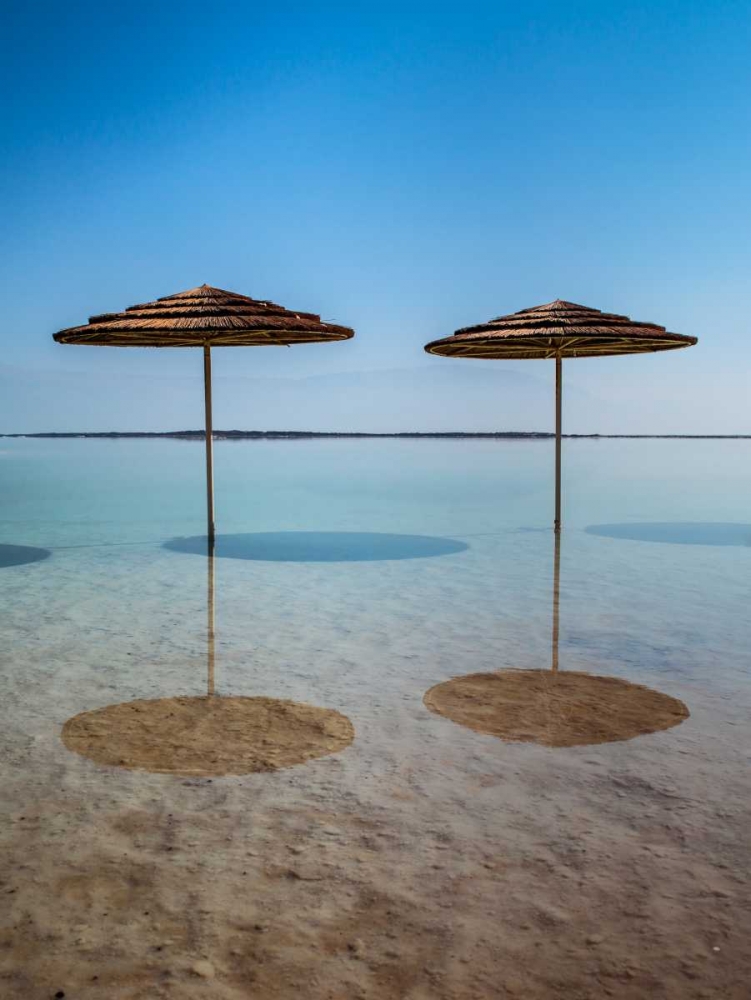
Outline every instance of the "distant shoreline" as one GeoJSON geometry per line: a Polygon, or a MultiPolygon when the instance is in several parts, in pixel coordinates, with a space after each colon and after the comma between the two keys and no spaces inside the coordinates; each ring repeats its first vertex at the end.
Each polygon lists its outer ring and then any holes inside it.
{"type": "MultiPolygon", "coordinates": [[[[360,439],[382,438],[389,439],[552,439],[556,436],[553,432],[519,432],[513,431],[493,432],[345,432],[215,430],[212,437],[216,440],[283,440],[347,438],[360,439]]],[[[52,432],[0,434],[0,438],[91,439],[144,439],[161,438],[183,440],[203,440],[206,434],[202,429],[167,432],[52,432]]],[[[751,434],[601,434],[597,433],[581,434],[564,433],[562,437],[569,439],[665,439],[722,440],[751,439],[751,434]]]]}

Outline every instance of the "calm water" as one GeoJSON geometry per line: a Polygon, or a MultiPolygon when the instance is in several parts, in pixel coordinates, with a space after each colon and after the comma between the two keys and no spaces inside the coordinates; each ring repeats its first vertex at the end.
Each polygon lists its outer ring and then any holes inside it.
{"type": "MultiPolygon", "coordinates": [[[[552,554],[552,442],[340,441],[219,442],[216,447],[217,514],[220,537],[217,565],[217,685],[224,692],[278,694],[345,705],[356,696],[358,675],[408,671],[417,689],[458,673],[509,666],[545,666],[549,663],[552,554]]],[[[204,481],[202,444],[170,441],[4,440],[0,444],[0,628],[7,683],[62,683],[80,707],[136,696],[201,692],[205,643],[204,481]]],[[[751,688],[748,605],[751,574],[751,441],[606,441],[565,442],[564,524],[561,595],[561,667],[621,675],[677,694],[685,682],[747,699],[751,688]]]]}
{"type": "MultiPolygon", "coordinates": [[[[748,761],[751,442],[581,441],[565,443],[565,525],[561,563],[560,667],[638,681],[686,703],[691,716],[675,727],[624,741],[555,749],[480,734],[430,712],[421,700],[428,689],[456,675],[505,667],[547,668],[552,653],[552,442],[334,441],[217,444],[218,559],[204,556],[203,455],[201,444],[165,441],[0,441],[0,756],[4,763],[1,873],[9,914],[0,965],[2,996],[203,997],[301,996],[320,967],[316,996],[406,997],[379,978],[360,990],[365,968],[426,976],[434,966],[446,971],[409,996],[494,996],[511,975],[509,996],[600,996],[602,970],[612,969],[612,995],[685,997],[685,958],[700,997],[745,997],[748,948],[748,761]],[[208,677],[207,568],[215,564],[215,681],[217,693],[289,698],[336,710],[350,719],[355,740],[339,753],[275,772],[196,779],[102,764],[65,748],[61,727],[78,714],[135,700],[206,693],[208,677]],[[350,956],[352,935],[361,935],[373,966],[350,956]],[[197,960],[211,960],[217,976],[206,982],[192,971],[197,960]],[[599,958],[588,935],[596,932],[604,950],[599,958]],[[541,989],[519,986],[521,972],[541,989]]],[[[207,710],[196,725],[211,755],[216,745],[207,710]]],[[[109,752],[122,746],[116,726],[95,736],[109,752]]]]}

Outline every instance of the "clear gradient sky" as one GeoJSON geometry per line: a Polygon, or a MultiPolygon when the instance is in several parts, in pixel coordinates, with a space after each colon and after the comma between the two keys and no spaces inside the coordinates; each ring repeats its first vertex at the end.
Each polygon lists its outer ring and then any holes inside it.
{"type": "Polygon", "coordinates": [[[2,161],[0,431],[156,429],[202,425],[199,352],[123,350],[55,345],[50,333],[89,317],[206,282],[308,311],[357,328],[355,342],[280,350],[217,350],[216,426],[328,429],[551,429],[554,410],[545,408],[553,367],[542,362],[457,362],[424,356],[423,343],[462,326],[560,297],[699,336],[698,347],[662,355],[569,362],[567,430],[751,433],[751,320],[747,306],[751,263],[751,1],[728,0],[413,2],[115,3],[16,3],[6,9],[2,32],[2,161]]]}

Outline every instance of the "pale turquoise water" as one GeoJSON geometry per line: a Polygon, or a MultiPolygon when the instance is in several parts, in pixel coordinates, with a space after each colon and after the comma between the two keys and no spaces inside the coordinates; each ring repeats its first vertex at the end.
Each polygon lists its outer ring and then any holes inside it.
{"type": "MultiPolygon", "coordinates": [[[[550,637],[552,442],[340,440],[216,443],[217,531],[240,538],[240,557],[218,559],[217,593],[220,687],[227,691],[289,693],[319,700],[337,691],[336,704],[348,707],[347,678],[356,702],[360,675],[410,668],[416,690],[457,673],[503,666],[544,666],[548,663],[550,637]],[[250,533],[268,533],[264,545],[246,537],[250,533]],[[347,555],[347,538],[358,543],[347,555]]],[[[2,656],[16,675],[45,661],[44,675],[64,676],[82,705],[103,700],[86,684],[102,683],[103,657],[112,672],[110,690],[126,695],[200,690],[205,633],[205,559],[163,547],[176,536],[197,536],[204,531],[203,445],[188,441],[0,440],[0,544],[38,547],[51,553],[44,561],[0,567],[2,656]]],[[[751,574],[751,441],[566,441],[561,616],[561,666],[618,674],[674,692],[686,681],[748,698],[751,574]]]]}
{"type": "Polygon", "coordinates": [[[219,556],[216,560],[217,691],[291,698],[340,710],[354,723],[355,742],[338,754],[276,772],[194,779],[101,765],[65,749],[60,729],[73,715],[105,705],[206,690],[207,558],[189,551],[204,528],[203,452],[199,442],[0,441],[0,544],[41,548],[47,558],[0,567],[0,750],[3,795],[1,876],[8,914],[0,967],[3,996],[158,997],[246,998],[255,968],[281,970],[292,996],[304,995],[312,971],[341,996],[388,997],[381,978],[359,982],[385,956],[412,977],[435,942],[431,963],[447,973],[409,996],[464,996],[479,957],[483,978],[472,995],[489,996],[521,969],[540,978],[539,996],[620,994],[742,997],[749,936],[747,878],[751,676],[749,645],[751,442],[566,441],[560,668],[623,676],[684,700],[691,714],[681,725],[623,742],[555,749],[480,735],[426,710],[424,691],[453,675],[506,667],[541,667],[550,663],[552,563],[552,442],[340,441],[217,443],[219,556]],[[213,961],[217,978],[204,982],[189,971],[198,957],[213,961]],[[368,964],[348,957],[354,933],[363,936],[368,964]],[[258,920],[271,929],[259,946],[258,920]]]}

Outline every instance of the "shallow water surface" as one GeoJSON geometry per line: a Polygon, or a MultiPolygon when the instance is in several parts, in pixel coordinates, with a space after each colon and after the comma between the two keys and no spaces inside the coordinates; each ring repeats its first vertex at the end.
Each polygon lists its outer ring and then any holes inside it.
{"type": "MultiPolygon", "coordinates": [[[[550,441],[349,441],[217,442],[217,625],[227,660],[223,683],[236,690],[267,669],[287,688],[261,649],[306,661],[306,685],[313,692],[344,657],[367,674],[386,635],[390,657],[418,651],[429,680],[439,679],[458,658],[460,668],[545,666],[549,632],[552,561],[550,441]],[[252,659],[253,673],[233,664],[234,657],[252,659]]],[[[561,591],[561,666],[627,674],[642,682],[656,676],[745,683],[746,611],[751,470],[749,441],[566,441],[561,591]]],[[[194,681],[182,666],[186,652],[200,657],[205,596],[202,562],[176,559],[174,553],[205,552],[201,443],[168,441],[11,440],[0,455],[0,579],[6,656],[27,657],[29,630],[35,641],[75,642],[77,663],[69,680],[76,685],[99,648],[96,639],[106,633],[109,660],[130,667],[137,648],[159,650],[161,684],[152,673],[132,677],[136,687],[161,688],[174,669],[187,689],[194,681]]]]}
{"type": "Polygon", "coordinates": [[[548,669],[552,663],[552,441],[265,441],[216,443],[217,559],[205,558],[203,447],[194,441],[5,440],[0,458],[0,710],[6,828],[2,878],[13,893],[0,961],[3,995],[154,996],[223,1000],[300,996],[418,997],[598,995],[743,998],[751,925],[742,882],[747,855],[751,685],[748,614],[751,547],[735,541],[751,522],[751,441],[565,441],[558,668],[625,679],[684,702],[691,716],[672,728],[616,743],[556,748],[500,741],[431,713],[422,702],[425,691],[453,677],[507,668],[548,669]],[[68,719],[109,706],[207,694],[219,695],[289,699],[340,712],[354,727],[354,742],[339,752],[278,772],[203,779],[128,769],[106,752],[89,759],[67,749],[60,736],[68,719]],[[210,562],[215,576],[213,618],[207,600],[210,562]],[[536,961],[535,940],[545,938],[547,962],[536,961]],[[21,548],[46,558],[11,559],[21,548]]]}

